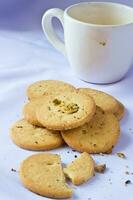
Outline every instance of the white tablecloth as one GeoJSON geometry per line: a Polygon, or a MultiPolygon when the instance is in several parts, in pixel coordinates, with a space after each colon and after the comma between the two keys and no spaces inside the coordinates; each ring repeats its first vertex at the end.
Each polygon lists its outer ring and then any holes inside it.
{"type": "MultiPolygon", "coordinates": [[[[113,95],[121,101],[122,101],[126,108],[125,116],[121,123],[121,136],[119,141],[112,154],[113,155],[101,156],[95,155],[94,158],[99,162],[107,163],[107,169],[106,173],[102,175],[98,174],[89,182],[79,187],[75,187],[74,195],[72,199],[79,200],[86,200],[90,198],[93,200],[118,200],[118,198],[123,199],[132,200],[133,196],[133,184],[125,186],[124,182],[129,179],[133,182],[133,175],[126,175],[125,171],[133,172],[133,158],[132,154],[133,150],[133,88],[133,66],[131,69],[123,80],[117,83],[106,85],[95,85],[84,82],[78,79],[72,72],[66,59],[52,47],[46,39],[41,30],[40,21],[43,10],[54,5],[54,1],[40,1],[40,6],[38,1],[27,1],[28,3],[20,1],[22,3],[18,6],[19,12],[12,13],[10,9],[8,10],[9,16],[4,16],[6,12],[2,13],[2,9],[0,9],[0,72],[0,150],[0,200],[12,200],[25,199],[40,200],[44,198],[30,192],[23,187],[22,186],[19,180],[18,173],[11,172],[11,168],[18,169],[20,163],[25,157],[34,153],[34,152],[23,150],[15,146],[12,142],[9,136],[9,128],[11,124],[22,117],[22,108],[26,100],[26,89],[29,84],[35,81],[43,79],[52,79],[63,80],[73,84],[77,87],[91,87],[105,91],[113,95]],[[124,152],[127,158],[123,159],[117,157],[115,152],[124,152]]],[[[74,158],[75,153],[69,149],[70,153],[67,153],[68,149],[61,148],[53,151],[53,152],[60,153],[64,163],[67,163],[74,158]]],[[[57,6],[64,7],[71,2],[64,1],[64,4],[57,0],[57,6]]],[[[129,3],[133,5],[133,1],[126,1],[129,3]]]]}

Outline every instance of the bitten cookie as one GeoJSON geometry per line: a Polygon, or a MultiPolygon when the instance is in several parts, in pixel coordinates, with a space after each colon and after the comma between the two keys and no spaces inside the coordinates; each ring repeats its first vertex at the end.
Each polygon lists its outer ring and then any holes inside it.
{"type": "Polygon", "coordinates": [[[74,86],[73,86],[70,84],[66,83],[62,81],[54,80],[41,80],[43,81],[38,81],[30,85],[27,90],[27,95],[30,100],[40,97],[44,96],[46,94],[60,94],[65,91],[73,91],[75,90],[74,86]]]}
{"type": "Polygon", "coordinates": [[[111,113],[104,112],[100,107],[96,107],[96,112],[92,120],[88,123],[87,123],[80,127],[73,129],[65,131],[62,131],[62,135],[66,143],[71,147],[81,152],[96,153],[110,153],[115,144],[116,144],[120,134],[120,128],[119,123],[116,117],[111,113]]]}
{"type": "Polygon", "coordinates": [[[123,117],[124,113],[124,107],[117,99],[110,95],[104,92],[93,89],[87,88],[79,88],[78,91],[82,92],[80,93],[85,93],[91,96],[92,96],[95,101],[96,105],[100,107],[106,112],[110,112],[114,114],[119,120],[123,117]]]}
{"type": "Polygon", "coordinates": [[[94,166],[95,166],[94,162],[92,158],[88,153],[85,152],[83,153],[71,163],[67,165],[67,167],[63,169],[64,173],[66,176],[67,177],[71,180],[74,185],[79,185],[87,181],[92,177],[94,176],[94,166]]]}
{"type": "Polygon", "coordinates": [[[41,124],[37,119],[36,114],[36,110],[39,106],[43,104],[43,98],[39,98],[34,100],[33,100],[29,102],[26,104],[25,105],[23,111],[24,117],[27,121],[33,125],[39,126],[41,127],[42,125],[41,124]]]}
{"type": "Polygon", "coordinates": [[[38,108],[36,112],[37,118],[40,123],[45,127],[49,129],[58,130],[65,130],[77,127],[82,125],[86,122],[92,119],[93,116],[95,112],[95,103],[93,99],[87,95],[86,94],[82,94],[77,91],[73,92],[65,92],[65,90],[62,94],[56,95],[47,95],[45,96],[43,105],[38,108]]]}
{"type": "Polygon", "coordinates": [[[72,196],[72,189],[68,187],[68,186],[65,181],[65,176],[64,176],[61,164],[60,156],[56,154],[50,154],[46,153],[48,154],[39,154],[33,155],[29,157],[23,161],[20,167],[20,178],[25,187],[34,192],[41,195],[46,197],[57,198],[68,198],[72,196]]]}
{"type": "Polygon", "coordinates": [[[31,125],[30,123],[23,119],[15,123],[11,129],[11,133],[10,134],[12,139],[15,144],[25,149],[34,150],[47,150],[54,149],[61,146],[64,143],[61,135],[58,131],[47,130],[46,128],[42,128],[35,126],[31,125]]]}

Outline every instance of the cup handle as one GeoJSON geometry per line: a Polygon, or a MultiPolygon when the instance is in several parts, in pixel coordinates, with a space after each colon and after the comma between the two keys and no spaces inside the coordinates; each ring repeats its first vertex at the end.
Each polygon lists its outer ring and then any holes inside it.
{"type": "Polygon", "coordinates": [[[52,24],[52,18],[55,17],[59,19],[63,27],[64,27],[64,11],[60,9],[56,8],[52,8],[54,9],[49,9],[49,10],[45,12],[42,18],[42,27],[45,34],[47,38],[55,48],[61,52],[62,54],[66,56],[66,51],[64,42],[59,38],[55,32],[55,31],[52,24]]]}

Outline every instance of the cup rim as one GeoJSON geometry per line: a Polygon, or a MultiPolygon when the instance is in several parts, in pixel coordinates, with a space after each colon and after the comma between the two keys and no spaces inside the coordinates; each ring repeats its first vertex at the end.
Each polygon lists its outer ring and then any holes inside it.
{"type": "Polygon", "coordinates": [[[82,2],[75,4],[71,5],[65,9],[64,14],[64,16],[66,16],[73,21],[80,24],[88,26],[96,27],[100,27],[109,28],[116,27],[127,26],[133,24],[133,22],[125,23],[121,24],[117,24],[113,25],[114,24],[110,25],[98,24],[89,23],[81,21],[69,15],[68,12],[70,9],[79,5],[91,4],[95,4],[99,5],[97,4],[101,5],[99,4],[112,5],[124,7],[128,9],[133,11],[133,7],[129,6],[125,4],[120,3],[108,2],[104,2],[100,1],[102,2],[98,2],[94,1],[96,2],[82,2]]]}

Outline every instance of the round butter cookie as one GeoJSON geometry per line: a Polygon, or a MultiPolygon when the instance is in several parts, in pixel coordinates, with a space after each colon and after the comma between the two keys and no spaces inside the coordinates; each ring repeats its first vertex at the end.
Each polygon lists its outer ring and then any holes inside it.
{"type": "Polygon", "coordinates": [[[29,157],[22,162],[20,166],[20,178],[22,182],[25,187],[33,192],[46,197],[55,198],[70,198],[72,195],[72,189],[68,187],[68,186],[65,181],[65,176],[64,176],[61,164],[60,156],[55,154],[50,154],[47,153],[43,154],[39,154],[33,155],[29,157]]]}
{"type": "Polygon", "coordinates": [[[90,95],[95,101],[96,105],[100,107],[106,112],[110,112],[114,114],[119,120],[121,119],[124,113],[124,107],[117,99],[110,95],[104,92],[93,89],[87,88],[79,88],[78,91],[81,91],[79,92],[84,93],[90,95]]]}
{"type": "Polygon", "coordinates": [[[43,81],[38,81],[30,85],[27,90],[27,95],[29,99],[30,100],[40,97],[44,96],[46,94],[60,94],[65,91],[72,91],[76,90],[75,87],[70,84],[66,83],[62,81],[54,80],[41,80],[43,81]]]}
{"type": "Polygon", "coordinates": [[[31,125],[30,123],[23,119],[15,123],[11,129],[11,133],[10,134],[12,139],[15,144],[22,148],[32,150],[47,150],[54,149],[63,145],[64,142],[63,141],[61,134],[57,131],[48,130],[45,128],[43,128],[31,125]]]}
{"type": "Polygon", "coordinates": [[[95,112],[95,103],[93,99],[87,95],[86,94],[82,94],[77,91],[73,92],[67,92],[69,91],[56,95],[46,95],[44,99],[43,105],[37,108],[36,113],[37,118],[40,123],[45,127],[49,129],[58,130],[65,130],[74,128],[82,125],[86,122],[90,121],[92,118],[95,112]]]}
{"type": "Polygon", "coordinates": [[[73,129],[65,131],[62,131],[62,135],[66,143],[71,147],[80,152],[97,153],[111,153],[112,149],[117,142],[118,139],[120,134],[120,128],[118,120],[112,113],[108,113],[104,112],[101,108],[97,107],[96,110],[96,112],[92,120],[89,122],[80,127],[73,129]]]}

